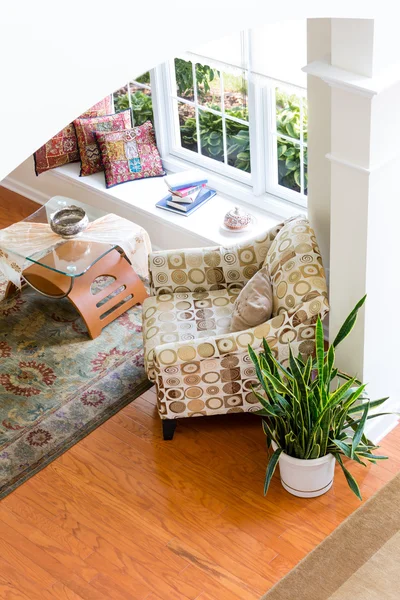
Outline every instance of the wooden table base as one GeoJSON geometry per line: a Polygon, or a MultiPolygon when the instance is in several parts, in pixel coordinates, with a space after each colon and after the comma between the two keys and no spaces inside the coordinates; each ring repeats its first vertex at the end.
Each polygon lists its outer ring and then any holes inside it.
{"type": "Polygon", "coordinates": [[[91,339],[96,338],[101,332],[103,328],[127,310],[138,303],[142,304],[144,300],[148,295],[144,286],[140,279],[126,259],[117,250],[113,250],[96,262],[85,274],[74,278],[72,289],[70,290],[71,278],[36,264],[29,267],[23,272],[24,279],[39,292],[52,297],[67,297],[80,313],[86,325],[91,339]],[[100,276],[108,276],[114,279],[112,283],[103,288],[98,293],[92,294],[91,287],[94,281],[100,276]]]}

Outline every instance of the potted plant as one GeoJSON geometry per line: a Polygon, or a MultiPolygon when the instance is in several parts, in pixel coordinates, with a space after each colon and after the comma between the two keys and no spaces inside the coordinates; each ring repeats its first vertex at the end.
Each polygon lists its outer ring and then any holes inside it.
{"type": "Polygon", "coordinates": [[[364,393],[366,385],[335,368],[335,348],[351,331],[356,321],[358,311],[365,301],[365,297],[359,301],[342,326],[333,343],[325,351],[322,322],[318,315],[315,332],[315,358],[309,356],[305,362],[301,356],[295,357],[290,347],[288,364],[285,368],[274,356],[267,342],[263,340],[263,351],[257,355],[249,345],[249,353],[255,367],[260,386],[253,391],[264,408],[257,412],[263,416],[263,428],[266,435],[268,449],[272,446],[273,452],[269,459],[266,474],[264,490],[266,494],[276,467],[279,461],[281,481],[284,488],[294,495],[302,497],[315,497],[327,492],[332,485],[336,460],[341,467],[352,491],[361,499],[360,490],[355,480],[343,463],[342,457],[346,457],[364,465],[366,460],[374,463],[388,457],[372,454],[378,447],[366,438],[364,430],[367,419],[389,413],[370,414],[371,410],[382,404],[387,398],[371,401],[364,393]]]}

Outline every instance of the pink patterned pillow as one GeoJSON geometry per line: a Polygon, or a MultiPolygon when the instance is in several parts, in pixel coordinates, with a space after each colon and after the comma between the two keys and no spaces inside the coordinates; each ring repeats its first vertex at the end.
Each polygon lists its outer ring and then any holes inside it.
{"type": "MultiPolygon", "coordinates": [[[[34,153],[35,171],[37,176],[42,173],[50,169],[61,166],[68,163],[79,161],[79,154],[76,134],[73,124],[70,123],[34,153]]],[[[95,117],[111,113],[113,109],[112,100],[112,96],[109,95],[86,111],[79,118],[95,117]]]]}
{"type": "Polygon", "coordinates": [[[78,145],[81,162],[81,176],[86,176],[103,170],[102,160],[95,134],[97,132],[110,132],[128,129],[132,126],[131,117],[131,109],[128,109],[115,114],[91,118],[80,118],[74,121],[75,130],[77,135],[78,145]]]}
{"type": "Polygon", "coordinates": [[[118,184],[139,179],[165,175],[160,156],[157,148],[152,123],[148,121],[139,126],[122,131],[106,132],[96,131],[95,135],[99,146],[105,171],[106,187],[109,188],[118,184]]]}

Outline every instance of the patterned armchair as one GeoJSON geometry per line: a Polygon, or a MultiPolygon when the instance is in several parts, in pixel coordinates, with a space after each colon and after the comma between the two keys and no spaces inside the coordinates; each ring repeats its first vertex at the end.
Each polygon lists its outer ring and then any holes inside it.
{"type": "Polygon", "coordinates": [[[253,412],[261,408],[251,389],[257,384],[254,369],[247,352],[248,343],[256,350],[261,348],[264,337],[280,361],[286,361],[289,353],[289,341],[296,354],[309,355],[313,350],[314,329],[318,313],[323,318],[329,310],[326,283],[322,261],[313,230],[304,217],[295,217],[280,224],[263,236],[235,246],[199,249],[153,252],[149,258],[151,296],[143,303],[143,330],[145,353],[145,365],[149,379],[156,384],[158,409],[163,425],[164,439],[172,439],[178,418],[242,412],[253,412]],[[265,262],[269,267],[273,291],[273,311],[271,319],[259,326],[230,334],[230,322],[234,302],[241,289],[265,262]]]}

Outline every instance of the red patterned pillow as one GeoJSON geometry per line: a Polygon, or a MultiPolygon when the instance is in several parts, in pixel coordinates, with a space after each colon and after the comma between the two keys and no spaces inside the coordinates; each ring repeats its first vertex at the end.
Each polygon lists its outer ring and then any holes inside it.
{"type": "MultiPolygon", "coordinates": [[[[35,170],[36,176],[48,170],[71,162],[75,162],[79,160],[79,154],[75,129],[72,122],[61,131],[34,153],[35,170]]],[[[110,95],[104,99],[97,103],[88,110],[83,113],[80,118],[101,116],[106,115],[112,112],[112,96],[110,95]]]]}
{"type": "Polygon", "coordinates": [[[81,118],[74,121],[78,144],[81,162],[81,176],[86,176],[103,170],[102,160],[99,147],[96,141],[95,132],[110,132],[128,129],[132,126],[131,117],[131,110],[129,109],[115,114],[92,118],[81,118]]]}
{"type": "Polygon", "coordinates": [[[140,126],[122,131],[108,132],[102,132],[96,131],[96,137],[100,150],[105,172],[106,186],[108,188],[124,182],[145,178],[165,175],[159,153],[157,148],[152,123],[148,121],[140,126]]]}

